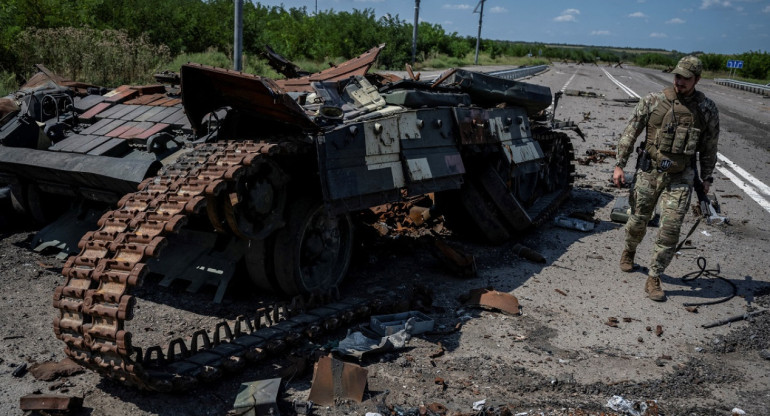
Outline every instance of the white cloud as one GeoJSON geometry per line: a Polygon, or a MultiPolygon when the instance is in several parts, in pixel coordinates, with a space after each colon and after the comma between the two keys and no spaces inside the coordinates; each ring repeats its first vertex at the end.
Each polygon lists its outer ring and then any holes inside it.
{"type": "Polygon", "coordinates": [[[664,22],[667,24],[681,24],[685,23],[685,20],[678,18],[674,18],[664,22]]]}
{"type": "Polygon", "coordinates": [[[628,17],[637,18],[644,18],[648,17],[642,12],[635,12],[630,14],[629,13],[628,17]]]}
{"type": "Polygon", "coordinates": [[[707,9],[713,7],[711,6],[720,7],[732,7],[732,3],[728,0],[702,0],[701,4],[700,9],[707,9]]]}
{"type": "Polygon", "coordinates": [[[554,18],[553,20],[557,22],[572,22],[577,21],[576,17],[575,16],[580,14],[580,11],[577,9],[567,9],[562,12],[562,14],[554,18]]]}
{"type": "Polygon", "coordinates": [[[764,13],[770,13],[770,5],[768,6],[767,6],[761,11],[764,13]]]}
{"type": "Polygon", "coordinates": [[[668,35],[664,33],[654,32],[649,35],[649,36],[653,38],[667,38],[668,36],[668,35]]]}
{"type": "Polygon", "coordinates": [[[490,8],[490,12],[496,14],[507,13],[508,11],[506,8],[498,6],[497,6],[490,8]]]}
{"type": "Polygon", "coordinates": [[[444,9],[459,10],[467,10],[472,9],[472,6],[467,4],[445,4],[441,7],[444,9]]]}
{"type": "Polygon", "coordinates": [[[595,30],[591,32],[591,35],[609,35],[611,34],[610,31],[606,30],[595,30]]]}

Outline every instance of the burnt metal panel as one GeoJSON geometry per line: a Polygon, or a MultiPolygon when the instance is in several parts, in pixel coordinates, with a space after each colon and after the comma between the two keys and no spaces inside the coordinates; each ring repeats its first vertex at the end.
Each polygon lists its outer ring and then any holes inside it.
{"type": "Polygon", "coordinates": [[[155,134],[163,131],[169,128],[171,125],[164,123],[158,123],[144,131],[135,135],[134,138],[139,139],[146,139],[155,134]]]}
{"type": "Polygon", "coordinates": [[[141,122],[117,137],[122,138],[132,138],[148,129],[153,127],[156,123],[148,122],[141,122]]]}
{"type": "Polygon", "coordinates": [[[77,147],[71,149],[71,153],[77,153],[84,154],[101,145],[111,139],[105,136],[90,136],[92,140],[84,142],[77,147]]]}
{"type": "Polygon", "coordinates": [[[125,153],[129,150],[129,145],[127,141],[123,139],[115,138],[110,138],[97,147],[87,152],[88,155],[103,156],[118,156],[125,153]]]}
{"type": "Polygon", "coordinates": [[[94,140],[95,136],[89,135],[76,134],[68,137],[65,139],[53,145],[47,150],[53,151],[57,151],[70,152],[84,144],[93,140],[94,140]]]}
{"type": "Polygon", "coordinates": [[[137,186],[144,178],[156,174],[161,166],[160,162],[152,160],[106,158],[106,157],[28,149],[2,147],[0,151],[0,172],[4,172],[36,182],[46,182],[109,190],[119,194],[123,194],[135,191],[137,186]]]}
{"type": "Polygon", "coordinates": [[[137,121],[136,119],[143,114],[148,111],[153,107],[146,105],[142,105],[138,106],[132,111],[126,114],[125,116],[121,117],[122,119],[130,121],[137,121]]]}
{"type": "Polygon", "coordinates": [[[149,110],[143,113],[134,119],[134,121],[142,122],[143,121],[147,121],[152,117],[156,115],[162,111],[165,107],[157,106],[150,106],[149,110]]]}
{"type": "Polygon", "coordinates": [[[85,129],[80,132],[81,135],[90,135],[114,121],[114,120],[104,118],[106,119],[102,119],[85,129]]]}
{"type": "Polygon", "coordinates": [[[156,114],[148,118],[146,121],[151,122],[159,122],[179,110],[175,107],[161,107],[164,109],[162,110],[156,114]]]}
{"type": "Polygon", "coordinates": [[[104,135],[108,137],[117,137],[134,127],[139,123],[137,122],[130,121],[125,123],[117,128],[105,134],[104,135]]]}
{"type": "Polygon", "coordinates": [[[375,61],[380,52],[385,45],[383,44],[372,48],[355,58],[317,73],[302,77],[275,81],[278,86],[286,91],[295,92],[312,91],[311,82],[332,81],[346,79],[352,76],[362,76],[366,74],[375,61]]]}
{"type": "Polygon", "coordinates": [[[74,106],[77,111],[83,113],[87,112],[92,109],[97,105],[103,102],[105,97],[96,94],[83,97],[77,97],[74,101],[74,106]]]}
{"type": "Polygon", "coordinates": [[[126,104],[139,105],[147,105],[154,101],[165,97],[165,94],[161,93],[142,95],[136,98],[126,101],[126,104]]]}
{"type": "MultiPolygon", "coordinates": [[[[90,121],[97,115],[101,112],[109,108],[113,104],[109,103],[100,102],[92,107],[86,112],[79,116],[79,119],[83,121],[90,121]]],[[[99,97],[101,96],[96,96],[99,97]]]]}
{"type": "Polygon", "coordinates": [[[304,130],[318,130],[318,128],[296,101],[282,90],[275,82],[270,79],[230,70],[199,65],[187,64],[181,67],[181,85],[183,105],[194,130],[198,130],[206,114],[223,107],[229,106],[243,113],[244,117],[255,120],[254,122],[280,123],[304,130]]]}
{"type": "Polygon", "coordinates": [[[488,114],[486,110],[478,108],[470,108],[458,107],[453,109],[457,125],[459,130],[460,143],[464,145],[489,143],[490,137],[486,133],[488,130],[488,114]]]}
{"type": "Polygon", "coordinates": [[[118,119],[114,120],[110,119],[110,122],[95,131],[91,132],[91,134],[98,135],[104,135],[126,123],[126,121],[118,119]]]}
{"type": "MultiPolygon", "coordinates": [[[[108,115],[104,116],[104,118],[119,119],[124,119],[126,115],[134,111],[138,106],[131,105],[119,104],[114,112],[108,115]]],[[[129,118],[125,120],[130,120],[129,118]]]]}
{"type": "Polygon", "coordinates": [[[125,109],[126,105],[122,104],[106,103],[111,105],[111,107],[107,108],[103,111],[97,114],[96,115],[97,118],[101,119],[106,118],[108,118],[117,112],[125,109]]]}
{"type": "Polygon", "coordinates": [[[158,121],[168,124],[172,124],[172,121],[175,120],[179,119],[180,115],[184,113],[183,109],[178,107],[171,107],[177,109],[161,120],[158,121]]]}

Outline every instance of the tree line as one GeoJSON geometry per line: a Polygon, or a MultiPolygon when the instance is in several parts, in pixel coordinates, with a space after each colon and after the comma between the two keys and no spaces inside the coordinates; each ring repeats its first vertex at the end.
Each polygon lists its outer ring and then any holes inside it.
{"type": "MultiPolygon", "coordinates": [[[[63,73],[88,76],[102,82],[101,76],[115,75],[113,82],[128,82],[136,79],[138,73],[161,69],[176,55],[213,51],[232,56],[234,0],[4,0],[0,6],[0,74],[25,74],[33,63],[42,62],[63,73]]],[[[304,7],[265,6],[257,2],[243,2],[243,45],[246,56],[257,56],[267,44],[290,60],[304,59],[326,63],[332,58],[349,59],[378,44],[387,43],[378,60],[378,67],[386,69],[402,69],[404,64],[411,61],[412,23],[395,16],[376,17],[372,9],[336,12],[329,10],[312,13],[304,7]]],[[[628,62],[640,65],[673,66],[684,53],[674,51],[565,45],[553,45],[484,39],[480,49],[493,59],[500,56],[536,56],[551,60],[567,60],[579,62],[628,62]]],[[[417,61],[421,62],[441,55],[461,59],[473,53],[476,38],[446,32],[440,25],[422,22],[418,25],[417,61]]],[[[728,59],[744,60],[743,76],[756,79],[770,79],[770,54],[751,51],[737,55],[701,54],[706,71],[724,71],[728,59]]]]}

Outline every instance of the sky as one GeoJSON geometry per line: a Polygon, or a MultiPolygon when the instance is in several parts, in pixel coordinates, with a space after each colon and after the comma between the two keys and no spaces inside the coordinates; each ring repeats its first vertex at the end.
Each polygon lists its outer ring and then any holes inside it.
{"type": "MultiPolygon", "coordinates": [[[[617,47],[650,48],[691,52],[734,54],[746,52],[770,52],[770,0],[485,0],[481,38],[514,41],[572,44],[617,47]]],[[[445,32],[475,37],[478,30],[479,14],[473,12],[480,0],[420,0],[419,21],[441,25],[445,32]]],[[[373,9],[377,18],[388,14],[413,23],[415,10],[415,0],[255,0],[266,6],[307,7],[309,13],[324,10],[345,11],[373,9]]]]}

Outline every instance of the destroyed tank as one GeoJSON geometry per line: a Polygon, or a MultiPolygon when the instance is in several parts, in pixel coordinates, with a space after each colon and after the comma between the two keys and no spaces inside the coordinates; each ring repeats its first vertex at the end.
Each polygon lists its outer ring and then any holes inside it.
{"type": "MultiPolygon", "coordinates": [[[[44,68],[19,91],[3,101],[0,129],[0,182],[9,190],[14,208],[46,226],[37,235],[35,245],[56,247],[71,254],[62,269],[64,283],[55,290],[53,304],[57,311],[53,329],[69,357],[103,375],[141,388],[161,391],[182,390],[285,348],[298,338],[314,336],[349,320],[386,309],[383,304],[364,299],[324,300],[321,305],[298,301],[229,322],[170,341],[167,346],[137,347],[125,323],[134,317],[135,293],[150,269],[172,279],[199,272],[202,264],[220,269],[226,282],[236,262],[244,261],[250,278],[259,289],[286,296],[325,293],[341,284],[350,264],[354,246],[354,217],[373,207],[404,202],[430,194],[435,204],[429,210],[446,218],[448,225],[499,244],[544,221],[569,194],[573,179],[573,150],[569,135],[554,128],[557,123],[544,112],[553,102],[549,88],[464,70],[449,70],[431,81],[367,73],[381,46],[347,63],[316,74],[276,81],[241,72],[195,64],[182,65],[180,72],[157,75],[169,85],[123,86],[110,90],[61,79],[44,68]]],[[[226,284],[216,292],[220,301],[226,284]]]]}

